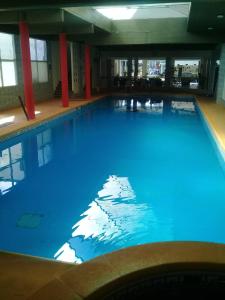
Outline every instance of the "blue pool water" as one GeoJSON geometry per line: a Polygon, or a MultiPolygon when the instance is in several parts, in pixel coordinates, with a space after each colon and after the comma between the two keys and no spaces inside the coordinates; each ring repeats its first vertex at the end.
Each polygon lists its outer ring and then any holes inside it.
{"type": "Polygon", "coordinates": [[[0,248],[4,250],[79,263],[109,252],[129,246],[161,241],[205,241],[225,243],[225,177],[223,165],[201,118],[193,98],[189,97],[159,97],[109,98],[83,108],[2,143],[0,147],[0,248]]]}

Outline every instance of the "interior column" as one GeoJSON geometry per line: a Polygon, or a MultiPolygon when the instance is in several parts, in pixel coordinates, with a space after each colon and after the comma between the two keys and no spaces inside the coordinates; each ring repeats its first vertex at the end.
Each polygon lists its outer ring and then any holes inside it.
{"type": "Polygon", "coordinates": [[[137,80],[138,76],[138,58],[135,58],[135,62],[134,75],[135,80],[137,80]]]}
{"type": "Polygon", "coordinates": [[[61,75],[62,93],[62,99],[61,97],[63,107],[68,107],[69,105],[68,85],[68,75],[67,56],[67,45],[66,34],[64,33],[60,33],[59,37],[60,55],[60,65],[61,75]]]}
{"type": "Polygon", "coordinates": [[[171,57],[167,57],[166,60],[165,78],[165,85],[166,87],[170,87],[172,83],[174,67],[174,61],[171,57]]]}
{"type": "Polygon", "coordinates": [[[19,25],[20,37],[21,49],[22,63],[23,77],[24,91],[25,103],[27,112],[29,119],[30,120],[35,118],[35,107],[33,93],[32,78],[31,59],[30,54],[29,33],[28,27],[26,22],[20,20],[19,25]]]}
{"type": "Polygon", "coordinates": [[[85,98],[88,99],[91,97],[91,65],[90,67],[91,62],[90,51],[90,47],[89,45],[85,45],[85,98]]]}

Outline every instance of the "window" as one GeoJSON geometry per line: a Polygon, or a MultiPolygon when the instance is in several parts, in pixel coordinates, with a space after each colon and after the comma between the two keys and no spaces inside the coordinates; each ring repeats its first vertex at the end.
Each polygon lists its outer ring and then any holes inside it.
{"type": "Polygon", "coordinates": [[[48,73],[47,54],[47,50],[46,41],[31,38],[30,41],[31,64],[32,70],[32,76],[33,82],[40,82],[38,83],[48,82],[48,73]]]}
{"type": "Polygon", "coordinates": [[[158,78],[162,80],[163,81],[165,81],[165,73],[166,63],[165,59],[141,59],[139,60],[138,61],[138,78],[144,78],[148,79],[153,78],[158,78]]]}
{"type": "Polygon", "coordinates": [[[14,39],[13,35],[10,34],[0,33],[0,87],[4,87],[17,85],[16,84],[16,75],[15,58],[14,39]]]}
{"type": "Polygon", "coordinates": [[[193,89],[198,89],[201,79],[199,75],[200,71],[200,59],[176,59],[174,62],[174,72],[172,85],[175,87],[181,87],[193,89]]]}

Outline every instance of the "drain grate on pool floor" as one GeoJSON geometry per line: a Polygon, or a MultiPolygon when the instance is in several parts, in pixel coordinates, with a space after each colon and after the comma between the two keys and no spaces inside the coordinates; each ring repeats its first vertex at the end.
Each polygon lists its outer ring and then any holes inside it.
{"type": "Polygon", "coordinates": [[[34,229],[38,227],[40,224],[43,217],[43,215],[42,214],[30,213],[26,213],[19,217],[19,219],[17,221],[16,226],[22,228],[30,229],[34,229]]]}

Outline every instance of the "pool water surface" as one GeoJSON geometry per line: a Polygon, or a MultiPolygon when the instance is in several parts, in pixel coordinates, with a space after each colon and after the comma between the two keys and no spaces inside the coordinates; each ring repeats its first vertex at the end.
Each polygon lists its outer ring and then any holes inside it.
{"type": "Polygon", "coordinates": [[[0,144],[0,227],[1,233],[0,248],[4,250],[65,261],[80,263],[100,255],[129,246],[164,241],[203,241],[225,243],[225,182],[224,163],[220,158],[193,97],[158,97],[121,97],[107,98],[10,139],[0,144]]]}

